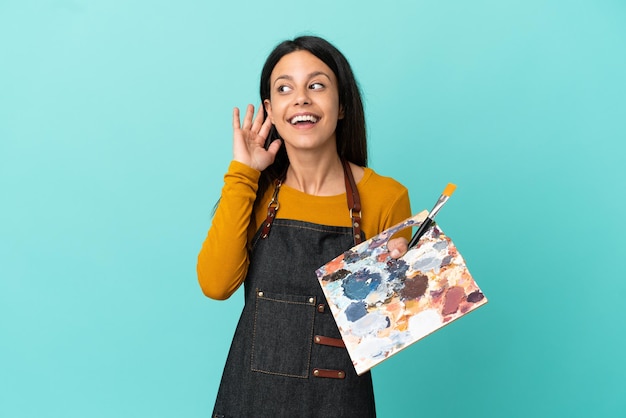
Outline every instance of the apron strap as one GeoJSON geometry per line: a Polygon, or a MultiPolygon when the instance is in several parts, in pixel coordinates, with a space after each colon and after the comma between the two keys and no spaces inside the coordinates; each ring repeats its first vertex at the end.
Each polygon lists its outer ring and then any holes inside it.
{"type": "MultiPolygon", "coordinates": [[[[351,219],[355,246],[362,242],[362,238],[360,226],[361,222],[361,210],[360,197],[348,160],[342,160],[344,172],[344,177],[346,190],[347,202],[351,219]]],[[[261,239],[268,238],[272,224],[276,216],[276,213],[279,208],[278,195],[279,190],[284,180],[284,175],[274,181],[274,193],[268,205],[268,209],[267,216],[264,222],[261,234],[261,239]]]]}
{"type": "Polygon", "coordinates": [[[282,176],[274,181],[275,186],[273,195],[268,205],[268,210],[266,219],[264,222],[263,229],[261,233],[261,238],[264,239],[268,237],[274,218],[275,220],[276,213],[279,208],[278,195],[279,190],[283,182],[284,176],[282,176]]]}
{"type": "Polygon", "coordinates": [[[362,238],[360,226],[361,222],[361,206],[359,193],[355,181],[348,161],[343,159],[344,177],[345,181],[348,206],[351,218],[355,245],[356,245],[362,242],[362,238]]]}

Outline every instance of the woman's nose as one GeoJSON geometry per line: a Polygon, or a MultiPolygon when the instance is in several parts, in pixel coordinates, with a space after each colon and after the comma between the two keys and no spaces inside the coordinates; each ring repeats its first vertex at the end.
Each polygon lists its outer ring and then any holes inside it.
{"type": "Polygon", "coordinates": [[[309,93],[310,93],[309,89],[307,88],[303,88],[305,89],[299,89],[296,98],[295,104],[298,105],[310,104],[311,102],[309,93]]]}

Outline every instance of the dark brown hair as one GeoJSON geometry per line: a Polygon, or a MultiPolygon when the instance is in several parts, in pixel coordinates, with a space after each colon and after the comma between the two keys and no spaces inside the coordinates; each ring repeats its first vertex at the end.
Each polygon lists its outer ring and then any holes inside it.
{"type": "MultiPolygon", "coordinates": [[[[277,45],[268,57],[261,72],[260,85],[261,102],[270,98],[270,77],[274,68],[281,58],[290,53],[303,50],[309,52],[321,60],[334,72],[338,83],[339,105],[343,109],[344,117],[338,121],[336,129],[337,151],[340,157],[363,167],[367,166],[367,153],[366,130],[363,105],[359,88],[351,67],[344,55],[335,47],[327,41],[319,37],[313,36],[302,36],[291,40],[287,40],[277,45]]],[[[274,162],[261,173],[257,195],[257,203],[276,178],[284,173],[290,163],[284,146],[281,146],[274,162]]],[[[265,144],[266,149],[279,135],[273,125],[265,144]]]]}

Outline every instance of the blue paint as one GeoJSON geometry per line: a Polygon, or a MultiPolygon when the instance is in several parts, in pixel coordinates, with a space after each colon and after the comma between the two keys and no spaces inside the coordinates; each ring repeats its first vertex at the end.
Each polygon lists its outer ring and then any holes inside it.
{"type": "Polygon", "coordinates": [[[442,241],[436,242],[433,246],[434,249],[438,251],[441,251],[447,249],[448,245],[448,242],[444,240],[442,241]]]}
{"type": "Polygon", "coordinates": [[[434,269],[438,269],[441,265],[441,259],[438,257],[425,257],[420,259],[415,263],[414,268],[419,271],[426,272],[434,269]]]}
{"type": "Polygon", "coordinates": [[[381,276],[377,273],[370,273],[368,269],[364,269],[354,273],[345,280],[343,286],[345,296],[354,300],[364,300],[371,292],[377,288],[381,281],[381,276]]]}
{"type": "Polygon", "coordinates": [[[354,322],[361,318],[367,314],[366,304],[362,302],[354,302],[346,308],[345,313],[347,318],[349,322],[354,322]]]}
{"type": "Polygon", "coordinates": [[[387,281],[392,283],[398,279],[403,280],[408,270],[409,266],[404,260],[400,259],[394,260],[396,259],[392,259],[387,262],[386,267],[386,271],[388,272],[388,276],[387,281]]]}

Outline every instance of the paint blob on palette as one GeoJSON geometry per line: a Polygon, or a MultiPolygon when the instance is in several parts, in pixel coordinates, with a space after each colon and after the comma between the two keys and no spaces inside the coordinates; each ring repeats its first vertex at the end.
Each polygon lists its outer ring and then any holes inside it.
{"type": "Polygon", "coordinates": [[[420,239],[419,243],[399,259],[390,258],[386,242],[397,232],[408,227],[419,226],[428,213],[424,211],[354,247],[318,269],[316,273],[342,336],[357,373],[362,374],[377,364],[456,319],[485,304],[487,300],[470,274],[463,258],[452,241],[436,224],[420,239]]]}

